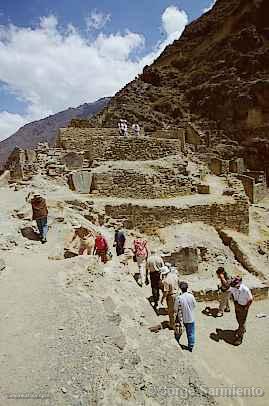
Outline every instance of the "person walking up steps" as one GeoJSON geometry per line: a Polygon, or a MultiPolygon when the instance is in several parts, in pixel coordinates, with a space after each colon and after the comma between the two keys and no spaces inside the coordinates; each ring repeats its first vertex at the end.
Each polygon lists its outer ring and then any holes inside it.
{"type": "Polygon", "coordinates": [[[145,282],[145,274],[146,262],[149,255],[149,252],[147,246],[147,241],[142,238],[143,237],[138,237],[138,238],[134,240],[133,245],[132,251],[133,251],[135,261],[137,262],[139,273],[139,278],[138,282],[141,287],[142,287],[145,282]]]}
{"type": "MultiPolygon", "coordinates": [[[[40,194],[34,194],[33,198],[31,199],[32,213],[33,211],[32,219],[36,221],[37,227],[39,231],[40,237],[40,239],[42,243],[43,244],[47,242],[48,224],[47,222],[48,212],[46,201],[40,194]]],[[[29,198],[30,194],[29,194],[27,199],[29,198]]]]}
{"type": "Polygon", "coordinates": [[[154,251],[152,251],[150,256],[149,256],[147,260],[146,271],[146,282],[148,279],[148,273],[149,273],[152,292],[152,295],[154,304],[154,308],[157,309],[158,307],[159,300],[160,294],[160,276],[161,268],[165,266],[163,260],[160,255],[159,255],[154,251]]]}
{"type": "Polygon", "coordinates": [[[161,300],[161,304],[163,304],[165,298],[167,304],[169,319],[169,328],[175,330],[175,323],[174,306],[176,295],[178,291],[179,282],[178,278],[176,274],[171,272],[171,268],[165,266],[161,268],[161,276],[163,277],[162,281],[163,289],[163,295],[161,300]]]}
{"type": "Polygon", "coordinates": [[[243,337],[246,331],[246,322],[248,314],[249,308],[253,301],[253,297],[251,291],[246,285],[242,283],[242,279],[239,275],[231,280],[231,284],[230,291],[233,297],[235,307],[235,311],[236,317],[238,324],[238,328],[236,331],[236,339],[234,343],[235,345],[239,345],[242,343],[243,337]]]}
{"type": "Polygon", "coordinates": [[[119,228],[115,231],[114,241],[114,245],[116,249],[117,256],[123,255],[125,250],[125,244],[126,238],[123,231],[122,232],[121,227],[117,227],[119,228]]]}
{"type": "Polygon", "coordinates": [[[102,263],[106,263],[108,260],[107,256],[108,252],[108,245],[107,241],[103,235],[99,232],[98,232],[96,237],[95,239],[94,254],[98,256],[101,260],[102,263]]]}
{"type": "Polygon", "coordinates": [[[180,282],[179,286],[182,293],[177,296],[175,302],[174,309],[178,323],[181,325],[184,324],[186,331],[188,342],[188,349],[191,353],[194,347],[195,341],[195,329],[194,310],[196,306],[196,301],[194,297],[188,290],[188,284],[185,282],[180,282]]]}

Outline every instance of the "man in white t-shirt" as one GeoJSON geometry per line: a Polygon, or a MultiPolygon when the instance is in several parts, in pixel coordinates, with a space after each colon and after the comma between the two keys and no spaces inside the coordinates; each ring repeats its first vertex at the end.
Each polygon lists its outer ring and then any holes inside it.
{"type": "Polygon", "coordinates": [[[175,302],[174,309],[176,315],[177,321],[181,324],[183,323],[185,327],[188,341],[188,349],[191,353],[194,347],[195,341],[195,329],[194,310],[196,306],[196,301],[194,297],[188,290],[188,285],[186,282],[180,282],[179,286],[183,294],[177,295],[175,302]]]}
{"type": "Polygon", "coordinates": [[[234,301],[236,318],[239,326],[236,332],[236,340],[234,344],[238,345],[242,343],[244,333],[246,332],[245,326],[249,308],[253,301],[253,297],[251,291],[247,286],[242,283],[242,277],[238,276],[233,278],[230,285],[231,286],[229,290],[231,293],[234,301]]]}

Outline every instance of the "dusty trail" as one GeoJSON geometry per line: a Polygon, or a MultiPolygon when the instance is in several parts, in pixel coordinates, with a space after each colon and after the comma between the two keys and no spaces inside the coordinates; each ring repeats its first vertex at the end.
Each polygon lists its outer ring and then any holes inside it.
{"type": "MultiPolygon", "coordinates": [[[[0,406],[19,405],[35,406],[44,405],[82,405],[74,396],[73,401],[67,401],[62,390],[72,378],[71,373],[76,374],[75,364],[79,361],[82,369],[84,364],[81,354],[87,352],[85,337],[87,319],[83,313],[84,297],[76,297],[77,303],[69,296],[65,295],[62,287],[59,282],[58,274],[60,267],[57,262],[49,262],[47,258],[47,248],[40,246],[40,254],[19,255],[9,254],[4,257],[9,269],[2,274],[0,281],[0,306],[1,310],[0,325],[0,360],[1,364],[0,385],[0,406]],[[12,399],[13,395],[17,399],[12,399]]],[[[86,381],[87,379],[87,371],[83,371],[86,381]]],[[[81,393],[77,392],[77,398],[81,397],[81,393]]]]}
{"type": "MultiPolygon", "coordinates": [[[[48,275],[46,261],[37,261],[41,257],[25,256],[15,258],[10,254],[7,260],[10,272],[5,272],[1,279],[0,290],[0,299],[1,315],[0,326],[1,332],[0,339],[1,369],[6,372],[0,375],[0,382],[2,401],[7,398],[4,393],[16,396],[27,393],[46,395],[51,384],[55,377],[53,361],[53,354],[50,348],[55,336],[57,321],[57,307],[53,275],[48,275]]],[[[7,404],[15,404],[16,400],[6,400],[7,404]]],[[[27,401],[31,404],[37,404],[33,401],[27,401]]]]}

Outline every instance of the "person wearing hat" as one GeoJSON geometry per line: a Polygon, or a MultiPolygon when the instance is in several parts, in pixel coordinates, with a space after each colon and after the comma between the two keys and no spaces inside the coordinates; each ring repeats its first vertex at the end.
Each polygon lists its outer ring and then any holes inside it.
{"type": "Polygon", "coordinates": [[[151,288],[152,290],[152,295],[154,304],[154,308],[157,309],[158,307],[159,300],[160,294],[160,275],[161,269],[164,265],[163,259],[155,251],[151,251],[151,255],[148,257],[146,267],[146,283],[148,283],[148,273],[150,277],[151,288]]]}
{"type": "Polygon", "coordinates": [[[194,347],[195,341],[195,329],[194,310],[196,306],[196,301],[194,297],[188,290],[188,286],[187,282],[181,282],[179,285],[182,294],[177,295],[175,302],[174,310],[176,315],[177,320],[180,325],[184,324],[186,331],[188,342],[188,349],[191,353],[194,347]]]}
{"type": "Polygon", "coordinates": [[[39,231],[40,237],[40,239],[42,243],[43,244],[47,242],[48,224],[47,222],[48,212],[46,201],[40,194],[34,194],[32,200],[31,198],[32,213],[33,211],[32,219],[36,221],[37,227],[39,231]]]}
{"type": "Polygon", "coordinates": [[[253,301],[253,297],[251,291],[246,285],[242,283],[242,278],[239,276],[235,276],[237,277],[232,278],[229,291],[231,292],[234,301],[236,318],[238,323],[238,328],[236,331],[236,339],[234,343],[236,345],[240,345],[242,342],[244,334],[246,331],[246,321],[248,313],[249,308],[253,301]]]}
{"type": "Polygon", "coordinates": [[[172,273],[170,269],[166,266],[163,266],[161,269],[162,282],[163,288],[163,295],[161,300],[161,304],[163,304],[165,298],[167,304],[169,319],[169,328],[175,330],[175,323],[174,306],[176,295],[178,291],[179,281],[176,273],[172,273]]]}

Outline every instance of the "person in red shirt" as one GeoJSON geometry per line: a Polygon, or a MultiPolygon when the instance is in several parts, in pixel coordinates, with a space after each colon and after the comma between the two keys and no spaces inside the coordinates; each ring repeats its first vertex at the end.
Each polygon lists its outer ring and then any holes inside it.
{"type": "Polygon", "coordinates": [[[108,252],[108,245],[107,241],[103,235],[99,232],[96,237],[95,239],[94,254],[98,256],[101,260],[102,263],[106,263],[108,260],[107,256],[108,252]]]}

